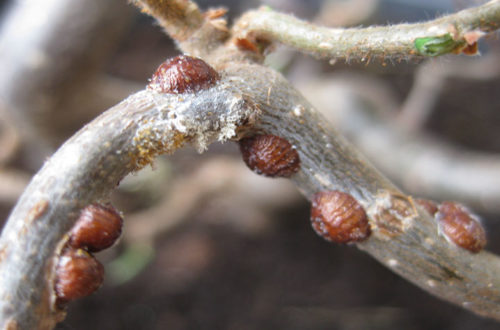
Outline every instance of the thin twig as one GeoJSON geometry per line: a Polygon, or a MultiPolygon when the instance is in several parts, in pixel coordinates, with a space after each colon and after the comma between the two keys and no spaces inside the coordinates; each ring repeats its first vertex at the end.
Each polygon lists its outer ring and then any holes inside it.
{"type": "Polygon", "coordinates": [[[333,29],[317,26],[300,20],[289,15],[283,14],[264,8],[244,14],[237,22],[234,29],[235,35],[279,42],[320,58],[341,59],[357,59],[363,61],[368,61],[372,58],[397,58],[406,59],[413,56],[426,56],[415,47],[415,39],[420,38],[437,38],[449,35],[453,47],[442,53],[455,51],[467,43],[474,43],[484,33],[494,31],[500,27],[500,0],[493,0],[479,7],[466,10],[427,22],[415,24],[404,24],[363,28],[333,29]]]}

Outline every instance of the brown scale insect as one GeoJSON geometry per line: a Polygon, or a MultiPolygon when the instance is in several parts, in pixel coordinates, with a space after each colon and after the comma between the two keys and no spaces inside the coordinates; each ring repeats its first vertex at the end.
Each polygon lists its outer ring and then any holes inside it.
{"type": "Polygon", "coordinates": [[[60,308],[70,301],[90,295],[100,287],[104,278],[104,267],[89,253],[81,249],[73,249],[69,248],[59,258],[56,268],[55,290],[57,299],[56,303],[60,308]]]}
{"type": "Polygon", "coordinates": [[[239,141],[241,153],[244,161],[249,168],[256,173],[271,177],[289,177],[299,171],[300,167],[300,159],[298,153],[286,139],[273,135],[256,135],[256,136],[245,138],[239,141]]]}
{"type": "Polygon", "coordinates": [[[105,206],[98,204],[91,204],[83,209],[80,214],[79,218],[71,231],[68,243],[72,248],[81,248],[92,252],[96,252],[107,248],[113,245],[120,235],[122,230],[123,220],[119,213],[111,206],[105,206]]]}
{"type": "Polygon", "coordinates": [[[438,230],[444,235],[447,240],[462,248],[466,249],[474,253],[480,252],[486,244],[486,234],[479,220],[469,212],[469,210],[462,205],[454,202],[447,201],[440,204],[438,211],[435,216],[438,223],[438,230]]]}
{"type": "Polygon", "coordinates": [[[370,236],[371,230],[366,213],[362,206],[349,194],[338,191],[323,191],[315,194],[312,199],[311,216],[311,220],[312,226],[316,233],[329,241],[340,243],[350,243],[363,241],[370,236]]]}
{"type": "Polygon", "coordinates": [[[192,93],[213,86],[220,77],[216,71],[203,60],[189,56],[182,55],[167,60],[160,65],[155,72],[150,80],[148,88],[152,89],[161,93],[177,94],[184,93],[192,93]]]}

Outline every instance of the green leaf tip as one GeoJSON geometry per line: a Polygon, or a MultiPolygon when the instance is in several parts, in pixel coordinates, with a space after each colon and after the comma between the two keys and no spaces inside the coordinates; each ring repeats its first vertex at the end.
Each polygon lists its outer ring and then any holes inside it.
{"type": "Polygon", "coordinates": [[[450,52],[463,45],[465,41],[459,40],[454,40],[450,33],[440,36],[430,37],[416,38],[414,42],[415,47],[420,54],[426,56],[430,56],[432,57],[442,55],[450,52]]]}

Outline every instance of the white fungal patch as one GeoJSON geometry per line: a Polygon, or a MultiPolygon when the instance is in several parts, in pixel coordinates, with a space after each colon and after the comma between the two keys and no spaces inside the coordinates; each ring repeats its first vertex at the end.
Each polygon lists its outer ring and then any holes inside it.
{"type": "Polygon", "coordinates": [[[143,165],[151,160],[158,154],[171,152],[186,142],[190,142],[200,153],[206,150],[209,144],[215,141],[223,142],[235,136],[237,128],[242,122],[258,115],[259,111],[251,102],[247,101],[241,93],[225,82],[219,82],[215,87],[193,93],[185,93],[181,96],[172,94],[158,93],[150,89],[143,92],[148,94],[143,96],[157,111],[150,111],[153,115],[141,121],[140,126],[132,140],[132,144],[135,150],[139,152],[139,165],[143,165]]]}
{"type": "Polygon", "coordinates": [[[396,267],[400,264],[399,263],[396,259],[389,259],[387,262],[387,264],[391,267],[396,267]]]}

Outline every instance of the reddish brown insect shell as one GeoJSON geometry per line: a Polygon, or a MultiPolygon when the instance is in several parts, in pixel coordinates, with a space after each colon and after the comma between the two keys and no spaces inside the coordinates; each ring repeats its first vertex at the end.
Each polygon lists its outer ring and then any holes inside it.
{"type": "Polygon", "coordinates": [[[163,93],[177,94],[189,92],[190,93],[208,88],[213,85],[220,78],[218,73],[214,69],[201,59],[182,55],[167,60],[159,66],[153,75],[147,88],[163,93]]]}
{"type": "Polygon", "coordinates": [[[256,136],[240,140],[240,149],[245,163],[251,170],[259,174],[270,177],[289,177],[300,170],[300,159],[297,152],[287,140],[277,136],[271,135],[256,135],[256,136]]]}
{"type": "Polygon", "coordinates": [[[366,213],[362,206],[350,195],[346,193],[338,191],[323,191],[315,194],[312,199],[311,216],[312,227],[318,234],[327,240],[339,243],[349,243],[362,241],[368,238],[371,234],[371,230],[366,213]]]}
{"type": "Polygon", "coordinates": [[[56,303],[60,306],[70,301],[89,295],[98,289],[102,284],[104,277],[104,268],[92,255],[81,249],[67,249],[59,258],[56,270],[55,290],[57,298],[56,303]]]}
{"type": "Polygon", "coordinates": [[[468,250],[474,253],[477,253],[483,249],[486,244],[486,234],[479,220],[473,215],[463,206],[454,202],[444,202],[440,204],[436,217],[438,224],[439,231],[450,241],[460,247],[468,250]]]}
{"type": "Polygon", "coordinates": [[[98,204],[91,204],[83,209],[80,214],[80,216],[70,234],[69,245],[74,248],[82,248],[92,252],[96,252],[107,248],[113,245],[120,235],[122,230],[123,220],[119,213],[111,206],[105,206],[98,204]]]}

